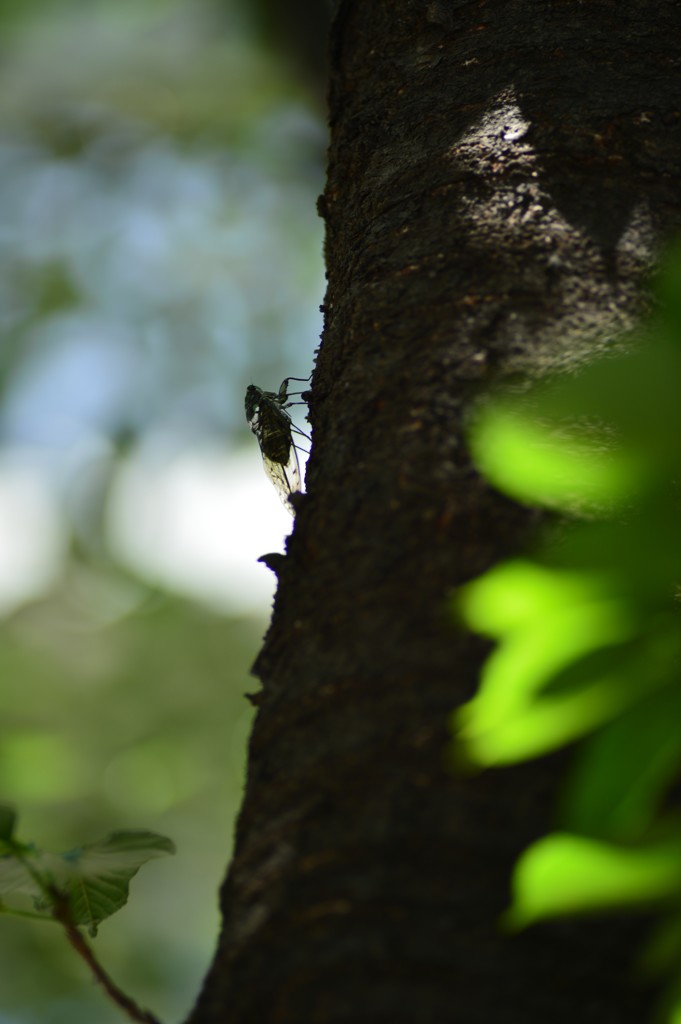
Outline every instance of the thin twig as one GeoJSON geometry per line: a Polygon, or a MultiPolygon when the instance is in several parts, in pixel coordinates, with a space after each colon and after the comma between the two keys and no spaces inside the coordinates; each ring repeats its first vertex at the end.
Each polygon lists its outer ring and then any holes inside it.
{"type": "Polygon", "coordinates": [[[158,1018],[149,1011],[143,1009],[130,997],[117,986],[101,965],[71,917],[67,898],[57,888],[51,888],[50,895],[53,902],[52,915],[63,927],[71,945],[88,966],[94,977],[114,1003],[133,1021],[139,1024],[161,1024],[158,1018]]]}

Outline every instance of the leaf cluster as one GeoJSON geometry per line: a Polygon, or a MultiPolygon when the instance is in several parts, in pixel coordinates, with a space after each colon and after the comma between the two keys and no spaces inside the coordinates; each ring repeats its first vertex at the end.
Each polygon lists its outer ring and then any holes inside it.
{"type": "Polygon", "coordinates": [[[126,904],[129,893],[129,883],[142,865],[151,859],[176,851],[172,840],[147,830],[124,830],[113,832],[102,840],[59,853],[53,853],[19,841],[14,835],[16,816],[11,808],[2,805],[0,809],[0,912],[53,920],[58,902],[64,900],[69,921],[76,926],[85,925],[92,936],[96,935],[99,924],[126,904]],[[29,913],[11,901],[18,897],[30,898],[34,910],[29,913]]]}
{"type": "Polygon", "coordinates": [[[618,351],[573,374],[550,380],[525,395],[492,399],[479,411],[470,439],[478,465],[494,486],[523,502],[552,509],[551,524],[530,556],[501,564],[459,591],[455,606],[469,627],[492,638],[496,645],[484,668],[479,693],[454,714],[456,756],[483,768],[530,759],[578,740],[577,755],[560,807],[560,829],[538,841],[523,854],[515,868],[512,903],[505,924],[519,928],[548,917],[623,907],[659,907],[661,924],[644,958],[650,971],[671,973],[670,1020],[681,1011],[681,817],[675,802],[681,764],[681,641],[679,591],[681,580],[681,402],[681,255],[674,256],[658,282],[659,307],[649,324],[621,341],[618,351]]]}

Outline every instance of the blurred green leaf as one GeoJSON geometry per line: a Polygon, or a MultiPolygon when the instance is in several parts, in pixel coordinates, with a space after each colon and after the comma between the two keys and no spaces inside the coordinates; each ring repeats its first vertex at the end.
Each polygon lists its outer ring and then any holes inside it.
{"type": "Polygon", "coordinates": [[[578,571],[557,571],[528,560],[512,560],[497,565],[479,578],[459,589],[455,601],[468,624],[479,632],[496,638],[535,625],[538,615],[548,616],[567,607],[577,607],[602,600],[608,596],[601,577],[578,571]]]}
{"type": "Polygon", "coordinates": [[[532,396],[531,408],[533,416],[544,419],[554,426],[577,426],[602,439],[609,448],[618,451],[624,450],[645,459],[657,469],[670,450],[678,450],[677,441],[669,432],[681,424],[681,412],[677,400],[677,383],[681,374],[681,354],[677,339],[669,339],[658,329],[649,328],[621,341],[617,353],[601,359],[573,374],[555,379],[545,388],[538,389],[532,396]]]}
{"type": "Polygon", "coordinates": [[[649,977],[672,971],[677,971],[681,962],[681,914],[677,913],[666,916],[654,930],[647,944],[639,965],[645,975],[649,977]]]}
{"type": "Polygon", "coordinates": [[[672,597],[681,575],[681,517],[670,480],[671,467],[681,463],[681,407],[676,394],[681,372],[681,345],[648,334],[649,348],[639,347],[542,385],[528,395],[486,406],[473,430],[472,447],[486,475],[514,497],[580,512],[587,506],[597,517],[568,526],[563,522],[546,534],[534,561],[513,561],[496,567],[458,592],[457,607],[467,625],[499,641],[484,667],[479,694],[454,715],[460,754],[479,764],[508,763],[547,752],[613,720],[654,691],[678,681],[677,665],[681,662],[681,635],[672,597]]]}
{"type": "Polygon", "coordinates": [[[170,839],[152,832],[140,831],[116,831],[102,841],[69,851],[56,858],[50,858],[50,865],[56,886],[67,895],[73,923],[87,925],[91,935],[96,934],[99,923],[124,906],[128,899],[129,882],[143,864],[159,856],[175,852],[175,847],[170,839]]]}
{"type": "Polygon", "coordinates": [[[670,727],[670,723],[681,722],[681,693],[677,687],[668,687],[654,693],[618,718],[583,746],[571,771],[562,804],[562,821],[571,829],[593,835],[630,840],[640,837],[651,826],[660,807],[664,793],[681,766],[681,729],[670,727]]]}
{"type": "Polygon", "coordinates": [[[506,925],[517,929],[551,916],[595,911],[614,906],[641,906],[681,892],[681,837],[669,842],[629,849],[565,833],[555,833],[538,841],[522,854],[516,866],[513,879],[513,903],[505,918],[506,925]]]}
{"type": "Polygon", "coordinates": [[[126,904],[129,892],[129,882],[143,864],[152,859],[176,851],[173,842],[162,835],[144,830],[116,831],[101,841],[58,854],[41,851],[32,847],[15,847],[15,852],[0,858],[0,897],[16,892],[33,897],[36,909],[49,915],[52,905],[50,890],[55,888],[68,899],[69,911],[74,924],[87,926],[91,934],[95,936],[99,924],[126,904]]]}
{"type": "Polygon", "coordinates": [[[20,893],[38,899],[42,894],[40,887],[31,875],[22,860],[17,857],[15,853],[5,852],[0,857],[0,897],[3,898],[13,893],[20,893]]]}
{"type": "Polygon", "coordinates": [[[483,471],[495,485],[519,500],[573,513],[573,522],[554,518],[538,543],[534,559],[499,565],[458,592],[456,609],[468,626],[498,642],[484,667],[478,694],[453,715],[456,749],[462,759],[483,766],[527,759],[593,733],[582,743],[560,807],[563,831],[544,838],[525,851],[515,867],[512,906],[504,920],[516,929],[551,916],[662,903],[667,916],[646,952],[643,967],[651,973],[666,971],[674,979],[667,994],[666,1020],[681,1024],[681,916],[681,828],[665,805],[681,767],[681,634],[678,601],[681,591],[681,518],[679,492],[681,473],[681,246],[658,280],[660,304],[654,322],[621,340],[618,353],[543,384],[525,396],[485,406],[474,427],[471,447],[483,471]]]}
{"type": "Polygon", "coordinates": [[[602,647],[627,651],[626,643],[635,638],[638,624],[626,604],[611,597],[602,579],[580,573],[558,572],[531,563],[513,562],[504,564],[461,590],[459,606],[466,620],[477,629],[503,641],[486,661],[478,694],[455,714],[455,725],[466,755],[481,764],[507,763],[538,755],[595,727],[635,699],[642,684],[637,677],[627,686],[623,686],[610,653],[595,676],[588,656],[601,658],[602,647]],[[575,677],[572,685],[549,691],[551,682],[571,671],[575,677]]]}
{"type": "Polygon", "coordinates": [[[472,448],[475,461],[484,474],[495,486],[522,502],[574,510],[594,505],[614,506],[631,497],[647,477],[647,461],[631,453],[595,444],[577,436],[560,436],[549,423],[533,419],[518,406],[500,403],[488,407],[480,416],[473,435],[472,448]]]}
{"type": "Polygon", "coordinates": [[[540,564],[551,569],[574,573],[585,572],[595,578],[601,576],[601,587],[632,603],[635,614],[669,608],[676,586],[681,578],[681,521],[673,488],[667,479],[663,488],[650,494],[636,508],[629,508],[618,520],[608,519],[564,525],[546,533],[537,548],[536,556],[540,564]]]}

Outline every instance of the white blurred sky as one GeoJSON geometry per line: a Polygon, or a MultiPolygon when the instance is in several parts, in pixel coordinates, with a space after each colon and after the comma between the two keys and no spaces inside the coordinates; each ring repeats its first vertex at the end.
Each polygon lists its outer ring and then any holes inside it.
{"type": "Polygon", "coordinates": [[[230,613],[265,612],[274,591],[274,575],[257,559],[267,552],[283,550],[285,537],[291,532],[293,521],[264,472],[255,439],[252,447],[225,452],[213,447],[180,453],[165,462],[154,464],[143,456],[129,461],[118,474],[109,506],[108,531],[111,546],[124,563],[167,587],[209,603],[230,613]]]}
{"type": "MultiPolygon", "coordinates": [[[[107,540],[114,555],[148,581],[231,614],[266,613],[276,583],[270,570],[256,559],[269,551],[281,551],[293,522],[264,473],[255,438],[252,446],[227,450],[205,447],[162,457],[141,452],[128,458],[114,476],[106,517],[107,540]]],[[[22,604],[49,591],[64,569],[68,544],[67,525],[57,492],[44,470],[41,454],[21,450],[5,452],[0,461],[0,614],[7,614],[22,604]]]]}

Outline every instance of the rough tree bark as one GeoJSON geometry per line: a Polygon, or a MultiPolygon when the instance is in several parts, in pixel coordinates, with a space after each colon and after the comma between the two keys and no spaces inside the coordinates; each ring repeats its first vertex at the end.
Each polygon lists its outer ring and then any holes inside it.
{"type": "Polygon", "coordinates": [[[215,961],[191,1020],[192,1024],[380,1022],[636,1022],[645,1020],[645,997],[626,982],[636,926],[624,921],[555,924],[512,939],[499,936],[495,921],[507,902],[509,872],[517,852],[549,827],[556,760],[462,779],[447,769],[448,715],[474,688],[486,647],[456,630],[446,609],[449,591],[518,548],[533,516],[490,490],[471,467],[462,429],[468,408],[490,381],[568,367],[602,349],[640,312],[642,283],[661,240],[681,221],[680,3],[675,0],[429,0],[344,0],[336,5],[331,44],[331,143],[328,185],[319,205],[327,226],[326,326],[313,381],[311,415],[314,442],[305,497],[282,565],[273,621],[255,668],[264,688],[251,742],[247,792],[237,831],[236,853],[221,895],[224,925],[215,961]]]}

